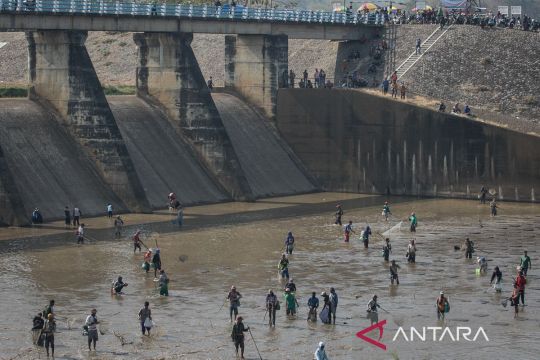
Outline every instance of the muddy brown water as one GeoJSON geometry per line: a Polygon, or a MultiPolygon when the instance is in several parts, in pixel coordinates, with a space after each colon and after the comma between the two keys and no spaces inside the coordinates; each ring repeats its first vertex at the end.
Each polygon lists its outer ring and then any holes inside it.
{"type": "MultiPolygon", "coordinates": [[[[0,324],[1,358],[37,359],[45,356],[31,345],[31,318],[53,297],[57,302],[58,330],[56,337],[56,359],[235,359],[227,307],[219,311],[229,287],[234,283],[243,296],[240,312],[251,329],[263,359],[311,359],[319,341],[325,341],[330,359],[509,359],[538,359],[540,327],[538,279],[537,274],[540,206],[530,204],[501,203],[500,216],[490,219],[488,206],[462,200],[430,200],[392,199],[391,207],[394,215],[387,223],[379,216],[384,198],[376,197],[373,205],[345,209],[344,220],[354,220],[357,231],[368,222],[374,231],[383,233],[414,210],[420,219],[416,237],[418,249],[416,265],[408,265],[405,260],[406,245],[411,237],[405,222],[400,231],[391,232],[394,258],[400,266],[400,286],[390,286],[387,267],[381,256],[382,239],[373,235],[367,252],[356,235],[348,245],[342,241],[342,229],[333,224],[332,211],[339,196],[334,194],[311,194],[293,198],[285,205],[294,216],[259,219],[246,213],[241,222],[190,227],[178,232],[148,232],[144,242],[154,245],[158,239],[164,266],[171,279],[169,298],[159,297],[153,275],[146,275],[141,269],[142,254],[133,255],[129,239],[96,241],[80,246],[70,243],[42,248],[29,246],[21,249],[12,244],[3,248],[0,275],[3,293],[0,299],[0,324]],[[284,284],[277,275],[277,265],[288,229],[296,236],[296,250],[291,257],[290,272],[298,288],[299,314],[297,319],[286,319],[283,309],[278,312],[276,329],[270,328],[263,322],[265,293],[269,289],[280,290],[284,284]],[[429,330],[426,341],[407,342],[402,337],[391,341],[400,325],[409,333],[411,327],[448,326],[455,335],[456,326],[482,327],[489,339],[479,338],[477,342],[453,341],[447,336],[442,342],[433,342],[429,330]],[[500,301],[511,291],[511,281],[523,249],[528,250],[533,262],[528,278],[525,307],[517,320],[513,319],[513,309],[501,307],[500,301]],[[306,303],[311,291],[325,291],[334,286],[340,298],[335,326],[306,322],[306,303]],[[357,338],[354,334],[370,325],[365,316],[365,305],[373,294],[378,294],[380,303],[389,313],[380,312],[379,320],[387,320],[382,341],[388,348],[384,351],[357,338]],[[81,329],[85,317],[93,306],[97,308],[105,334],[100,337],[97,353],[88,353],[81,329]],[[476,276],[474,260],[465,260],[463,252],[453,250],[467,235],[476,242],[477,255],[485,255],[489,261],[488,276],[476,276]],[[140,336],[137,313],[145,299],[149,301],[156,325],[150,338],[140,336]],[[437,321],[434,302],[441,288],[450,297],[451,309],[444,323],[437,321]],[[503,272],[503,295],[496,294],[489,287],[489,275],[496,264],[503,272]],[[110,297],[110,283],[120,274],[129,285],[124,297],[110,297]],[[314,213],[304,210],[314,204],[328,211],[314,213]],[[289,208],[301,204],[296,213],[289,208]],[[129,344],[121,345],[120,336],[129,344]]],[[[259,359],[250,336],[246,342],[246,359],[259,359]]],[[[231,204],[220,204],[213,207],[216,213],[229,211],[231,204]]],[[[243,206],[235,205],[240,213],[243,206]]]]}

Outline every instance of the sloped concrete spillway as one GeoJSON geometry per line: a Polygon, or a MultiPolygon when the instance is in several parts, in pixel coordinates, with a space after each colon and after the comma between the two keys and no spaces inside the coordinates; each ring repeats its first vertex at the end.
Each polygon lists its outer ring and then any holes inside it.
{"type": "Polygon", "coordinates": [[[291,157],[291,153],[286,150],[285,146],[268,124],[264,124],[268,120],[254,110],[247,104],[236,96],[224,93],[213,93],[212,97],[218,110],[250,186],[255,196],[260,197],[311,192],[317,190],[291,157]]]}
{"type": "Polygon", "coordinates": [[[176,193],[181,201],[186,204],[217,202],[229,199],[228,195],[213,180],[197,161],[192,151],[183,141],[168,121],[159,110],[153,108],[140,99],[134,96],[110,96],[108,101],[124,140],[138,176],[144,188],[146,196],[152,207],[161,208],[166,205],[167,195],[171,191],[176,193]]]}
{"type": "Polygon", "coordinates": [[[10,99],[0,101],[0,143],[4,151],[5,160],[12,176],[25,213],[29,218],[34,207],[39,207],[45,219],[62,218],[64,206],[79,206],[84,215],[97,215],[106,211],[106,204],[110,202],[116,210],[126,210],[126,206],[103,181],[91,161],[83,150],[53,116],[36,103],[25,99],[10,99]]]}

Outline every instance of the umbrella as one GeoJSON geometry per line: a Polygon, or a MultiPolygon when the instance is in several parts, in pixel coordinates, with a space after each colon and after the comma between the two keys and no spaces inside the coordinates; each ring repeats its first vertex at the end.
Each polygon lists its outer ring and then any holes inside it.
{"type": "Polygon", "coordinates": [[[361,5],[360,6],[358,10],[359,11],[373,11],[378,9],[379,7],[376,5],[372,3],[365,3],[361,5]]]}

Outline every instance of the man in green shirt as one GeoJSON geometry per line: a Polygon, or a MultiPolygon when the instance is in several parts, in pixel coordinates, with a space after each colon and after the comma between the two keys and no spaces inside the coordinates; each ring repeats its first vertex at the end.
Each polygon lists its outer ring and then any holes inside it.
{"type": "Polygon", "coordinates": [[[285,291],[284,297],[286,305],[286,314],[291,316],[295,316],[296,314],[296,308],[298,305],[298,303],[295,297],[294,293],[291,292],[289,288],[286,288],[285,291]]]}
{"type": "Polygon", "coordinates": [[[520,258],[520,266],[522,270],[524,275],[526,276],[529,268],[532,268],[531,264],[531,260],[529,256],[527,255],[527,251],[524,251],[524,255],[520,258]]]}

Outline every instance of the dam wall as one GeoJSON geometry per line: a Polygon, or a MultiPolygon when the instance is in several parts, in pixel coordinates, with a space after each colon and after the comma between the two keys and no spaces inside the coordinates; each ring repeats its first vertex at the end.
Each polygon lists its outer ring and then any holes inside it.
{"type": "Polygon", "coordinates": [[[536,201],[535,193],[540,186],[540,137],[516,132],[471,118],[444,113],[353,90],[301,89],[280,89],[278,95],[278,109],[276,124],[280,133],[324,190],[402,195],[476,198],[482,185],[496,192],[498,199],[521,201],[536,201]]]}
{"type": "Polygon", "coordinates": [[[77,140],[54,115],[38,104],[26,99],[2,99],[0,103],[0,144],[3,151],[0,161],[0,182],[5,188],[10,203],[2,202],[2,212],[12,212],[5,217],[4,224],[21,225],[28,223],[32,212],[36,207],[40,209],[45,221],[62,218],[65,206],[80,208],[84,216],[105,214],[107,204],[111,203],[116,212],[128,211],[128,207],[101,177],[97,168],[77,140]]]}
{"type": "Polygon", "coordinates": [[[177,134],[175,128],[159,110],[149,105],[141,99],[134,96],[112,96],[107,99],[126,145],[129,154],[148,200],[152,208],[165,208],[167,201],[167,194],[174,191],[183,205],[218,202],[231,199],[227,193],[197,159],[195,152],[184,139],[177,134]]]}

